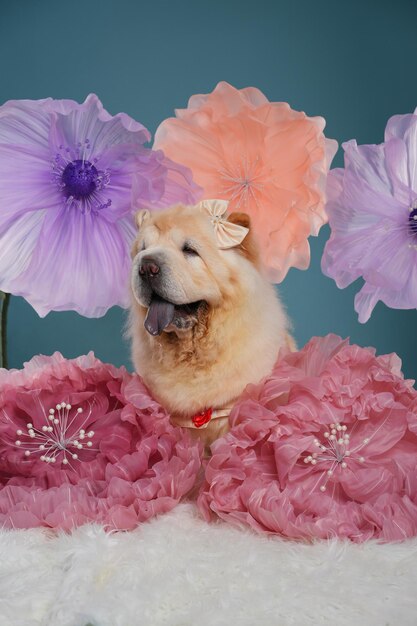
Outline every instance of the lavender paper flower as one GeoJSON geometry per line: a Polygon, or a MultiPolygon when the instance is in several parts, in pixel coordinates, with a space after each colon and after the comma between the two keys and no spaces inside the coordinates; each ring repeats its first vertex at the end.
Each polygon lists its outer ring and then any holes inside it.
{"type": "Polygon", "coordinates": [[[339,288],[344,288],[361,276],[366,282],[355,298],[355,308],[362,323],[368,320],[379,299],[389,307],[401,309],[417,309],[417,110],[412,114],[393,116],[388,122],[385,132],[385,142],[378,145],[359,145],[353,140],[343,144],[345,155],[345,168],[331,170],[328,179],[328,202],[326,208],[329,218],[331,236],[325,247],[322,262],[322,271],[335,280],[339,288]]]}
{"type": "Polygon", "coordinates": [[[193,203],[198,197],[198,187],[193,184],[189,171],[167,159],[161,151],[152,151],[142,145],[151,138],[146,128],[122,112],[113,117],[105,110],[96,95],[90,94],[82,105],[70,100],[33,100],[10,101],[0,107],[0,289],[26,298],[42,317],[52,310],[75,310],[88,317],[100,317],[113,305],[127,306],[131,240],[135,237],[132,210],[143,206],[159,208],[176,202],[193,203]]]}

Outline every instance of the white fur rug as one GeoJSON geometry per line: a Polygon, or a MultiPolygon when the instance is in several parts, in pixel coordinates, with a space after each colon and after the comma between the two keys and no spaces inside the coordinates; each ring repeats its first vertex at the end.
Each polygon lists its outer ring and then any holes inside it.
{"type": "Polygon", "coordinates": [[[354,626],[417,626],[417,540],[395,545],[364,544],[360,546],[335,541],[304,545],[258,536],[231,528],[223,523],[207,524],[200,520],[192,504],[182,504],[171,513],[149,522],[134,532],[106,535],[99,526],[85,526],[70,535],[51,536],[40,530],[1,532],[0,537],[0,626],[166,626],[221,626],[225,625],[270,626],[307,626],[311,625],[354,626]]]}

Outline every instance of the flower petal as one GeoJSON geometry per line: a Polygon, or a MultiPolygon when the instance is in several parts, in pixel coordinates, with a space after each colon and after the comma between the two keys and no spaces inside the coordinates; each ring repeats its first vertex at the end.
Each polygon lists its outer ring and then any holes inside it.
{"type": "Polygon", "coordinates": [[[21,146],[36,146],[43,150],[48,149],[49,127],[50,119],[47,107],[52,100],[49,98],[42,100],[11,100],[7,102],[0,107],[0,144],[15,144],[21,146]]]}
{"type": "Polygon", "coordinates": [[[400,139],[404,141],[406,147],[408,158],[408,186],[417,192],[417,114],[408,114],[406,115],[397,115],[390,118],[387,124],[385,135],[385,140],[388,141],[391,139],[400,139]]]}
{"type": "Polygon", "coordinates": [[[61,140],[69,146],[77,146],[78,142],[83,142],[88,139],[91,146],[91,151],[94,156],[99,157],[109,149],[120,144],[134,144],[140,146],[145,142],[150,140],[150,134],[145,127],[125,114],[121,113],[112,117],[104,108],[98,97],[91,93],[81,105],[72,101],[51,101],[49,107],[52,112],[56,112],[56,119],[53,129],[61,140]]]}
{"type": "Polygon", "coordinates": [[[42,317],[52,310],[74,310],[88,317],[102,316],[112,305],[128,306],[128,278],[130,270],[130,257],[119,227],[91,214],[83,214],[76,209],[61,208],[55,215],[45,220],[39,235],[35,252],[27,269],[18,279],[13,292],[23,296],[28,300],[42,317]],[[71,276],[71,281],[63,280],[63,276],[71,276]]]}
{"type": "Polygon", "coordinates": [[[0,289],[7,293],[16,293],[15,289],[21,274],[27,269],[37,245],[39,235],[42,229],[46,211],[42,210],[29,213],[18,218],[11,224],[9,224],[7,230],[0,228],[0,289]]]}

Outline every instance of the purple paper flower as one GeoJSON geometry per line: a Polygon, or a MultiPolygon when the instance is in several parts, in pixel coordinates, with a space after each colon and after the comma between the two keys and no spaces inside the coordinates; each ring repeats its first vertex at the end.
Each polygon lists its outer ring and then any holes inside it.
{"type": "Polygon", "coordinates": [[[128,306],[128,279],[130,263],[130,246],[135,234],[132,208],[149,207],[159,208],[177,202],[194,203],[198,196],[198,187],[193,184],[189,171],[167,159],[161,151],[150,150],[142,145],[151,138],[146,128],[122,112],[113,117],[105,110],[96,95],[90,94],[82,105],[70,100],[33,100],[10,101],[0,107],[0,289],[26,298],[42,317],[52,310],[74,310],[88,317],[100,317],[113,305],[128,306]]]}
{"type": "Polygon", "coordinates": [[[359,322],[367,322],[379,299],[391,308],[408,309],[417,308],[417,111],[413,114],[393,116],[388,122],[385,133],[385,142],[381,144],[358,146],[354,140],[342,144],[345,151],[345,168],[331,170],[328,180],[328,198],[327,209],[331,231],[331,236],[325,247],[322,262],[322,271],[335,280],[339,288],[344,288],[361,276],[366,282],[355,298],[355,310],[359,313],[359,322]]]}

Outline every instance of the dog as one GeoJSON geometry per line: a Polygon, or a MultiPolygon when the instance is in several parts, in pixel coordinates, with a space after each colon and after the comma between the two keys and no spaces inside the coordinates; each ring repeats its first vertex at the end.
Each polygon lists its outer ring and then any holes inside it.
{"type": "Polygon", "coordinates": [[[240,212],[224,213],[227,203],[220,201],[208,201],[194,207],[178,205],[158,212],[140,211],[136,214],[137,236],[132,247],[131,304],[128,333],[131,339],[133,364],[156,400],[169,412],[173,424],[189,428],[193,435],[199,437],[207,447],[228,430],[228,416],[234,403],[249,383],[257,383],[272,371],[281,347],[295,348],[288,319],[274,287],[262,275],[259,251],[248,214],[240,212]],[[213,202],[217,208],[213,213],[213,202]]]}

